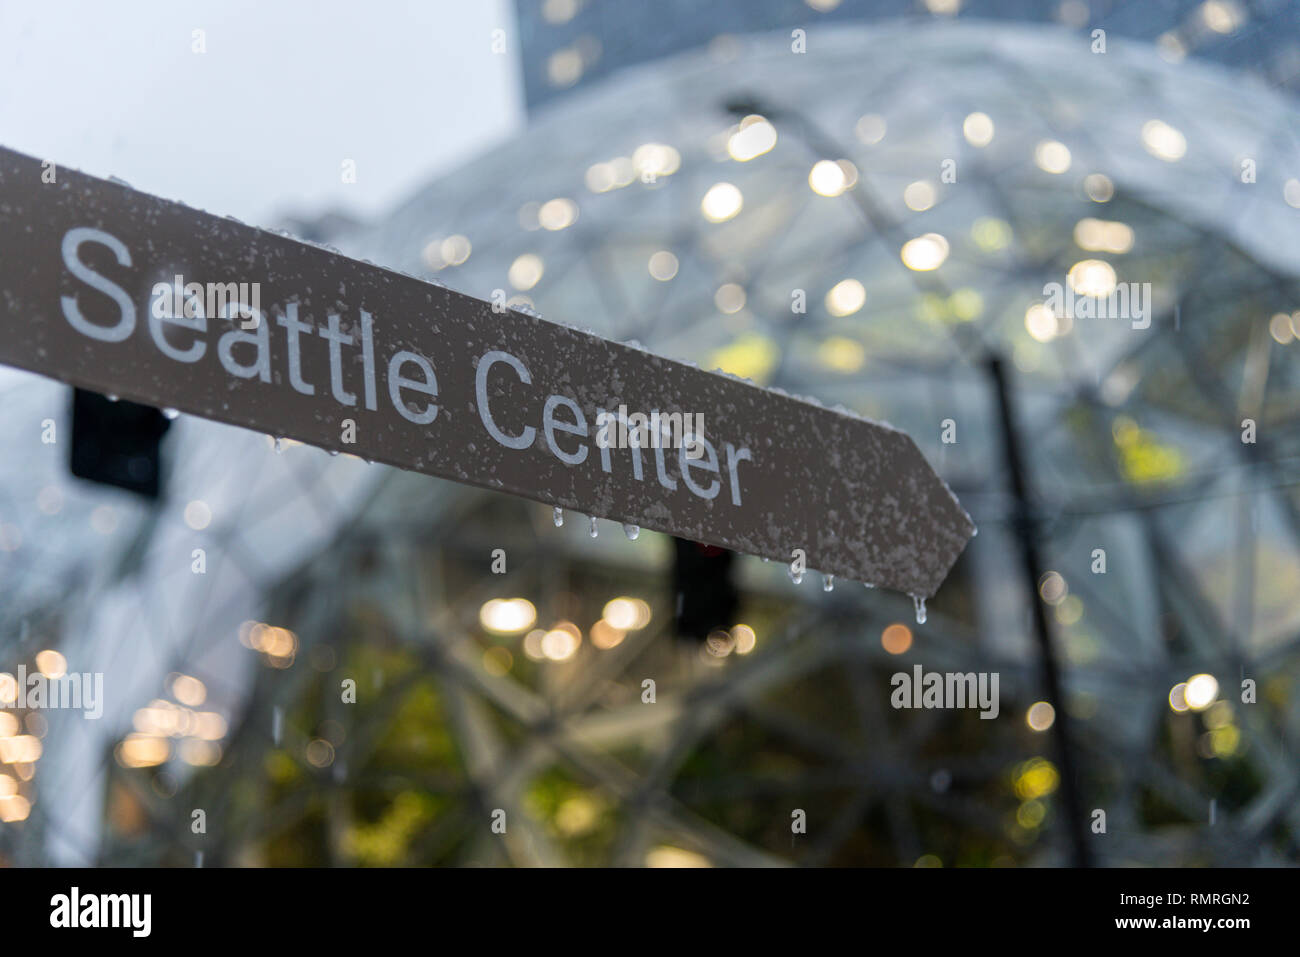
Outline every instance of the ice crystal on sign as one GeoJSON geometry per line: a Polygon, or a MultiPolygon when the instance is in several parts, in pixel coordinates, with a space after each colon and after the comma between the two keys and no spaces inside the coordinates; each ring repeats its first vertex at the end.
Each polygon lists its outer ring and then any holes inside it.
{"type": "Polygon", "coordinates": [[[823,590],[829,592],[833,590],[834,586],[834,574],[823,574],[823,590]]]}
{"type": "Polygon", "coordinates": [[[165,418],[169,420],[175,420],[179,415],[179,411],[173,408],[164,408],[162,412],[165,418]]]}
{"type": "Polygon", "coordinates": [[[797,571],[792,567],[787,570],[792,582],[797,585],[801,583],[803,578],[803,574],[801,571],[797,571]]]}
{"type": "Polygon", "coordinates": [[[925,624],[927,619],[926,603],[926,599],[918,596],[913,596],[916,624],[925,624]]]}
{"type": "Polygon", "coordinates": [[[590,516],[590,529],[589,533],[591,538],[597,538],[598,534],[597,520],[595,516],[590,516]]]}
{"type": "Polygon", "coordinates": [[[564,518],[563,509],[556,505],[553,510],[553,522],[556,527],[562,527],[564,523],[564,518]]]}
{"type": "Polygon", "coordinates": [[[639,537],[640,531],[640,527],[634,524],[624,523],[623,528],[628,539],[634,541],[639,537]]]}

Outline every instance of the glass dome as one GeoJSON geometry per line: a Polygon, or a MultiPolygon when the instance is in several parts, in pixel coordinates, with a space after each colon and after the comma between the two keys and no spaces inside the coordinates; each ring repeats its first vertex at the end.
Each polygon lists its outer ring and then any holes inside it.
{"type": "MultiPolygon", "coordinates": [[[[374,486],[331,503],[322,538],[300,539],[296,499],[263,496],[269,538],[303,543],[293,558],[229,584],[263,596],[197,607],[212,578],[181,590],[196,636],[169,669],[231,686],[229,737],[217,766],[185,771],[178,750],[163,761],[110,763],[109,823],[98,853],[110,860],[312,863],[1062,863],[1068,859],[1058,768],[1046,730],[1055,718],[1072,722],[1085,808],[1106,810],[1112,833],[1093,852],[1105,864],[1249,864],[1294,859],[1299,821],[1286,805],[1295,773],[1297,630],[1296,372],[1288,354],[1300,332],[1299,180],[1287,178],[1297,114],[1292,104],[1217,67],[1164,63],[1145,45],[1111,42],[1106,54],[1060,30],[957,23],[811,31],[803,54],[784,35],[735,40],[629,71],[549,108],[525,133],[432,185],[344,246],[348,252],[489,299],[891,423],[911,434],[981,528],[920,625],[905,596],[789,582],[783,567],[740,561],[741,622],[704,648],[671,642],[670,539],[553,526],[549,508],[291,448],[277,466],[315,483],[360,468],[374,486]],[[1009,358],[1043,569],[1034,594],[1020,570],[998,408],[986,364],[992,355],[1009,358]],[[889,709],[890,673],[914,667],[1001,675],[1001,718],[889,709]],[[1044,712],[1030,602],[1046,602],[1066,697],[1044,712]],[[200,799],[220,807],[205,839],[161,838],[147,822],[181,817],[200,799]],[[1120,315],[1099,319],[1077,299],[1130,291],[1120,315]],[[200,647],[231,648],[239,663],[193,662],[200,647]],[[268,651],[268,627],[292,635],[292,656],[268,651]],[[519,827],[497,836],[487,822],[497,808],[519,827]],[[814,825],[792,842],[789,822],[801,810],[814,825]],[[350,678],[358,703],[339,708],[337,687],[350,678]],[[495,548],[509,556],[503,575],[491,568],[495,548]]],[[[206,426],[213,461],[230,462],[237,432],[206,426]]],[[[144,606],[168,586],[138,568],[130,580],[144,606]]],[[[97,629],[129,642],[133,622],[97,629]]],[[[84,602],[100,609],[108,582],[84,602]]]]}

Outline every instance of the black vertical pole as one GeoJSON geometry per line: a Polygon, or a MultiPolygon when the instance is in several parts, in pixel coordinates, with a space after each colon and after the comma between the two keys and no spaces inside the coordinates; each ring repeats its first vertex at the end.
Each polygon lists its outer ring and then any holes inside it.
{"type": "Polygon", "coordinates": [[[1042,680],[1055,713],[1053,728],[1061,774],[1062,795],[1076,866],[1091,867],[1085,815],[1068,724],[1067,711],[1043,600],[1038,593],[1038,580],[1043,568],[1038,553],[1034,518],[1031,512],[1022,456],[1002,357],[994,355],[988,359],[988,370],[995,384],[1004,442],[1004,450],[1014,498],[1012,526],[1019,543],[1024,572],[1030,593],[1037,642],[1039,646],[1042,680]]]}

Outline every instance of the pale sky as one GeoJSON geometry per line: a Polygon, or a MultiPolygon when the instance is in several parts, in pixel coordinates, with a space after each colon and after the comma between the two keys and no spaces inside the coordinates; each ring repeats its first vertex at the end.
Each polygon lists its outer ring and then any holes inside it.
{"type": "Polygon", "coordinates": [[[454,168],[522,127],[523,111],[513,6],[510,0],[281,0],[137,0],[110,4],[97,0],[55,0],[40,3],[0,0],[0,145],[102,176],[115,175],[139,189],[261,226],[288,212],[312,215],[335,207],[363,217],[379,215],[437,173],[454,168]],[[342,163],[350,158],[356,165],[356,183],[342,183],[342,163]],[[491,52],[495,29],[505,30],[506,54],[491,52]],[[206,53],[194,53],[194,30],[205,30],[206,53]]]}

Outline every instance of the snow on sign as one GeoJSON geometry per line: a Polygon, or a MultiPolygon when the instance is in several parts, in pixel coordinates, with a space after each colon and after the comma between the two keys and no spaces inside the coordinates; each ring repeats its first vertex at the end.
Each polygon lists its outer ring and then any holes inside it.
{"type": "Polygon", "coordinates": [[[317,247],[86,176],[0,148],[0,362],[140,402],[174,409],[408,469],[788,563],[802,550],[804,567],[925,597],[935,593],[975,527],[905,433],[524,314],[317,247]]]}

